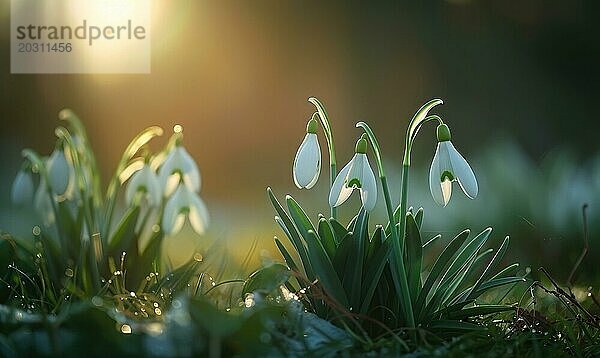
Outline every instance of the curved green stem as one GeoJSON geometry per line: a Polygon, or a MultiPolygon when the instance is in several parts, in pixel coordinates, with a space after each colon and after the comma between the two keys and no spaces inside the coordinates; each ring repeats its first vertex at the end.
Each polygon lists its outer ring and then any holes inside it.
{"type": "Polygon", "coordinates": [[[406,223],[406,216],[409,174],[410,160],[412,145],[421,126],[423,124],[431,120],[436,120],[443,124],[442,120],[439,116],[435,115],[428,116],[428,112],[437,105],[443,104],[442,99],[433,99],[424,104],[415,114],[411,120],[407,129],[405,142],[405,146],[401,184],[400,207],[400,219],[399,232],[401,240],[401,246],[402,252],[404,247],[406,223]]]}
{"type": "Polygon", "coordinates": [[[151,126],[139,133],[129,144],[123,154],[117,166],[117,168],[109,183],[106,195],[105,213],[103,229],[101,232],[103,240],[107,242],[110,232],[112,217],[119,185],[119,174],[128,166],[129,162],[138,151],[142,147],[152,139],[157,136],[161,136],[163,132],[162,128],[155,126],[151,126]]]}
{"type": "Polygon", "coordinates": [[[407,165],[410,166],[410,153],[414,136],[418,130],[422,122],[426,120],[428,112],[437,105],[443,104],[443,101],[440,99],[433,99],[424,104],[415,114],[411,120],[408,127],[406,135],[405,144],[405,149],[403,161],[403,165],[407,165]]]}
{"type": "Polygon", "coordinates": [[[388,218],[390,222],[390,229],[393,253],[390,260],[394,284],[397,292],[400,296],[402,302],[403,314],[406,321],[410,328],[414,328],[415,324],[412,303],[410,296],[406,271],[403,255],[402,247],[399,240],[389,189],[386,178],[382,161],[379,144],[375,135],[366,122],[358,122],[356,125],[357,128],[362,128],[367,135],[369,139],[375,155],[380,179],[382,185],[388,218]]]}
{"type": "MultiPolygon", "coordinates": [[[[311,103],[316,107],[317,113],[323,128],[327,142],[330,162],[330,184],[329,188],[331,189],[337,175],[337,165],[335,153],[335,149],[332,132],[327,112],[322,104],[316,97],[311,97],[307,100],[311,103]]],[[[331,215],[335,220],[337,217],[337,209],[334,207],[330,207],[331,211],[331,215]]]]}

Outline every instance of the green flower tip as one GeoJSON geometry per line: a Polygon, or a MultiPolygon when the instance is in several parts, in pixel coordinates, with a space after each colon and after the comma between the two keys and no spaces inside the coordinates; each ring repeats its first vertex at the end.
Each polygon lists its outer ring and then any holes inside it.
{"type": "Polygon", "coordinates": [[[308,133],[316,134],[317,133],[318,123],[317,121],[314,117],[310,119],[307,124],[306,131],[308,133]]]}
{"type": "Polygon", "coordinates": [[[437,128],[437,136],[438,142],[442,142],[451,140],[451,136],[449,127],[445,124],[439,124],[437,128]]]}
{"type": "Polygon", "coordinates": [[[359,140],[357,141],[355,149],[355,153],[359,153],[366,154],[367,148],[367,141],[363,134],[359,140]]]}

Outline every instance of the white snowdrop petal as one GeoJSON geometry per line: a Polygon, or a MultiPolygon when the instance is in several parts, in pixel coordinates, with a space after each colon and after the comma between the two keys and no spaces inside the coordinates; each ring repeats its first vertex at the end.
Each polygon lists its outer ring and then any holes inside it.
{"type": "Polygon", "coordinates": [[[450,200],[452,192],[452,182],[447,178],[445,178],[441,183],[440,185],[443,199],[443,206],[447,206],[447,205],[450,200]]]}
{"type": "Polygon", "coordinates": [[[70,174],[70,168],[64,153],[62,150],[55,149],[49,158],[47,164],[47,168],[49,184],[53,192],[58,195],[62,195],[66,192],[69,185],[70,174]]]}
{"type": "Polygon", "coordinates": [[[187,184],[189,189],[195,192],[199,192],[201,185],[201,179],[200,172],[196,163],[191,156],[183,146],[179,146],[175,149],[178,153],[179,159],[181,162],[181,169],[184,174],[184,179],[187,179],[187,184]]]}
{"type": "Polygon", "coordinates": [[[33,181],[30,174],[24,171],[19,171],[13,182],[11,190],[11,199],[14,204],[19,205],[25,205],[32,202],[34,194],[34,186],[33,181]]]}
{"type": "Polygon", "coordinates": [[[208,210],[203,202],[197,195],[193,194],[191,198],[191,202],[189,214],[189,219],[192,226],[196,233],[200,235],[204,234],[208,226],[209,218],[208,210]]]}
{"type": "Polygon", "coordinates": [[[180,175],[177,173],[169,176],[167,178],[165,182],[160,184],[164,185],[164,192],[163,192],[165,197],[169,197],[177,188],[179,186],[180,180],[180,175]]]}
{"type": "Polygon", "coordinates": [[[362,187],[363,183],[362,184],[363,170],[365,165],[366,160],[366,154],[362,153],[355,153],[355,154],[351,161],[352,164],[346,177],[345,182],[345,186],[352,188],[358,188],[362,187]]]}
{"type": "Polygon", "coordinates": [[[434,157],[430,168],[429,179],[430,192],[435,202],[440,205],[444,205],[443,195],[441,185],[441,179],[440,158],[440,143],[438,143],[434,157]]]}
{"type": "Polygon", "coordinates": [[[176,232],[175,228],[178,217],[181,212],[182,208],[186,207],[186,201],[182,191],[182,186],[179,186],[173,195],[170,197],[165,206],[163,214],[162,223],[163,231],[169,234],[176,232]]]}
{"type": "Polygon", "coordinates": [[[168,179],[172,176],[173,172],[176,168],[177,165],[176,160],[176,151],[171,150],[167,155],[163,162],[158,171],[158,177],[160,185],[164,188],[166,186],[168,179]]]}
{"type": "Polygon", "coordinates": [[[341,205],[344,201],[348,199],[353,189],[345,187],[345,181],[348,173],[352,165],[352,160],[346,164],[338,174],[331,188],[329,196],[329,202],[330,206],[335,207],[341,205]]]}
{"type": "Polygon", "coordinates": [[[135,195],[139,189],[140,184],[142,180],[142,172],[143,168],[133,173],[133,174],[130,178],[129,182],[126,189],[125,196],[126,204],[131,205],[135,196],[135,195]]]}
{"type": "Polygon", "coordinates": [[[52,205],[51,199],[48,194],[46,190],[46,184],[43,179],[42,179],[38,188],[35,194],[34,201],[34,207],[37,213],[40,217],[44,225],[48,226],[52,225],[55,221],[54,211],[52,205]]]}
{"type": "Polygon", "coordinates": [[[478,184],[475,176],[470,166],[463,156],[457,151],[453,145],[449,141],[449,157],[454,171],[453,174],[455,177],[464,193],[470,198],[473,199],[477,196],[478,192],[478,184]]]}
{"type": "Polygon", "coordinates": [[[158,179],[156,175],[148,165],[149,174],[148,175],[147,182],[146,187],[147,185],[148,195],[152,206],[159,206],[162,198],[162,193],[160,185],[158,179]]]}
{"type": "Polygon", "coordinates": [[[367,211],[371,211],[374,209],[377,199],[377,186],[375,176],[373,171],[369,163],[367,158],[365,158],[365,164],[363,168],[362,180],[362,187],[360,190],[361,198],[363,205],[367,211]]]}
{"type": "Polygon", "coordinates": [[[182,228],[185,222],[186,217],[184,213],[179,213],[176,217],[174,221],[170,231],[169,230],[168,235],[174,235],[178,233],[182,228]]]}
{"type": "Polygon", "coordinates": [[[295,156],[293,167],[294,184],[299,188],[305,188],[309,189],[316,184],[320,173],[321,161],[321,154],[319,145],[317,135],[313,133],[307,133],[304,138],[295,156]]]}

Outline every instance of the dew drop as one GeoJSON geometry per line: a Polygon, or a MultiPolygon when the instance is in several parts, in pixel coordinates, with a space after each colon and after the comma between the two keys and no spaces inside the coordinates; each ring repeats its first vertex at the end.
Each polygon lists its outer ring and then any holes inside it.
{"type": "Polygon", "coordinates": [[[173,129],[174,133],[182,133],[183,131],[183,127],[179,124],[175,124],[177,125],[174,125],[173,129]]]}
{"type": "Polygon", "coordinates": [[[160,316],[162,313],[161,309],[157,307],[157,308],[154,309],[154,311],[156,315],[160,316]]]}
{"type": "Polygon", "coordinates": [[[69,277],[73,277],[74,276],[74,272],[73,269],[69,268],[66,268],[65,271],[65,276],[69,277]]]}
{"type": "Polygon", "coordinates": [[[123,334],[131,334],[132,332],[131,326],[130,326],[127,324],[123,324],[120,329],[123,334]]]}
{"type": "Polygon", "coordinates": [[[41,230],[39,226],[37,226],[37,225],[33,227],[32,230],[33,235],[38,236],[41,234],[41,230]]]}

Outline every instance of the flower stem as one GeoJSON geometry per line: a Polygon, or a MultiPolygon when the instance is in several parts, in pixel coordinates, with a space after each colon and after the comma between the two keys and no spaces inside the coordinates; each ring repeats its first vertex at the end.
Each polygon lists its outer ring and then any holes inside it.
{"type": "MultiPolygon", "coordinates": [[[[317,111],[313,116],[318,115],[324,131],[328,147],[329,156],[330,164],[330,183],[329,188],[331,189],[336,178],[337,174],[337,165],[335,153],[335,149],[332,132],[330,124],[327,113],[323,105],[316,97],[311,97],[307,100],[310,102],[316,107],[317,111]]],[[[331,217],[337,220],[337,209],[334,207],[330,207],[331,217]]]]}
{"type": "Polygon", "coordinates": [[[382,161],[379,144],[371,128],[364,122],[359,122],[355,126],[362,128],[367,135],[371,143],[376,159],[380,179],[382,185],[388,218],[390,222],[390,229],[393,253],[390,260],[394,284],[397,292],[401,298],[403,311],[406,322],[411,329],[415,327],[414,315],[409,291],[407,278],[403,255],[403,249],[400,243],[392,206],[389,189],[386,178],[382,161]]]}

